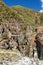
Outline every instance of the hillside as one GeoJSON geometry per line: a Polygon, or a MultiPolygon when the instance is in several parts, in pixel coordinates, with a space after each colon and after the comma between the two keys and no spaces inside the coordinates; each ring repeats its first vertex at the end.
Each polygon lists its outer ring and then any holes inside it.
{"type": "Polygon", "coordinates": [[[43,13],[40,13],[40,22],[43,27],[43,13]]]}
{"type": "Polygon", "coordinates": [[[36,24],[35,21],[36,18],[38,20],[36,22],[39,20],[40,20],[39,17],[39,13],[31,9],[22,7],[23,6],[17,6],[9,7],[5,5],[1,0],[0,2],[0,21],[4,22],[1,20],[4,19],[5,19],[11,22],[11,19],[15,18],[13,19],[17,21],[21,24],[22,22],[23,24],[21,25],[25,24],[24,25],[28,24],[33,26],[34,28],[35,24],[36,24]]]}
{"type": "MultiPolygon", "coordinates": [[[[7,52],[11,52],[9,51],[14,52],[16,51],[18,55],[18,51],[19,51],[21,56],[23,53],[23,56],[28,56],[32,57],[33,55],[33,48],[31,48],[32,46],[36,48],[36,45],[38,44],[35,44],[39,42],[36,41],[39,41],[42,45],[42,40],[38,40],[40,37],[42,33],[43,36],[43,13],[38,12],[34,10],[20,6],[18,5],[19,6],[14,6],[10,7],[6,6],[5,3],[2,2],[2,0],[0,0],[0,51],[4,51],[3,52],[5,51],[5,53],[7,49],[7,52]],[[32,52],[32,56],[31,54],[32,52]],[[37,36],[37,39],[36,38],[37,36]]],[[[39,47],[42,49],[39,49],[39,52],[37,50],[38,56],[40,51],[41,50],[43,49],[39,46],[41,46],[39,43],[38,47],[39,48],[39,47]]],[[[40,58],[41,56],[41,60],[43,58],[43,54],[40,54],[39,60],[40,58]]],[[[3,59],[3,55],[2,53],[2,57],[3,59]]],[[[0,57],[1,59],[1,55],[0,57]]]]}

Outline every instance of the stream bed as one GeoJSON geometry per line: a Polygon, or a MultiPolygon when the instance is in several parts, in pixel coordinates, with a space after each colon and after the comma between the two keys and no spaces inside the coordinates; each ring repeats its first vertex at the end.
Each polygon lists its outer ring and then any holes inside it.
{"type": "Polygon", "coordinates": [[[0,61],[0,65],[43,65],[43,60],[38,60],[40,59],[34,58],[24,57],[18,60],[9,61],[7,60],[0,61]]]}

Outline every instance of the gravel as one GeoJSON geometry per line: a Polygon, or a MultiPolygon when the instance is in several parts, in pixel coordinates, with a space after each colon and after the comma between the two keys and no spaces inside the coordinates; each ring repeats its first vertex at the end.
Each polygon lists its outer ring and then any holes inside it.
{"type": "Polygon", "coordinates": [[[39,60],[38,58],[34,58],[24,57],[16,61],[15,60],[11,61],[6,60],[0,61],[0,65],[43,65],[43,60],[39,60]]]}

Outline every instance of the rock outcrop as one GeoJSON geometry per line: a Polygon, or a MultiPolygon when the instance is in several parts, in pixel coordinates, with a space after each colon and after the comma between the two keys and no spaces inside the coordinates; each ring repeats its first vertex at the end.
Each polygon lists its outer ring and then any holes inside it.
{"type": "Polygon", "coordinates": [[[42,20],[43,22],[43,17],[41,13],[35,11],[27,8],[27,9],[23,7],[19,6],[12,7],[8,7],[0,0],[0,49],[9,50],[10,49],[12,51],[16,49],[17,50],[21,53],[24,55],[22,56],[27,56],[34,57],[35,56],[36,58],[36,53],[38,53],[38,57],[40,58],[41,57],[42,60],[43,58],[43,52],[42,54],[43,50],[43,27],[42,22],[43,24],[42,20]],[[40,55],[39,54],[40,52],[40,55]]]}

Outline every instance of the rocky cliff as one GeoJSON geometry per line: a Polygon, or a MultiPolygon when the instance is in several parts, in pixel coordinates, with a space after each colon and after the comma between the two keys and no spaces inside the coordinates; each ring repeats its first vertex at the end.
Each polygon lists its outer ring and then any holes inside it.
{"type": "MultiPolygon", "coordinates": [[[[41,33],[39,31],[41,26],[42,26],[41,30],[43,33],[42,28],[43,30],[43,13],[37,12],[31,9],[25,8],[21,6],[17,6],[9,7],[5,5],[6,4],[1,1],[3,0],[0,0],[0,49],[10,50],[8,49],[12,50],[16,50],[15,49],[19,51],[21,52],[19,53],[22,53],[25,57],[25,55],[28,56],[30,55],[30,53],[34,52],[33,51],[32,45],[34,48],[36,45],[35,39],[37,34],[37,33],[41,33]],[[38,27],[39,27],[39,28],[38,29],[38,27]],[[31,50],[31,48],[32,48],[32,49],[31,50]]],[[[33,55],[34,54],[31,54],[32,57],[33,55]]]]}

